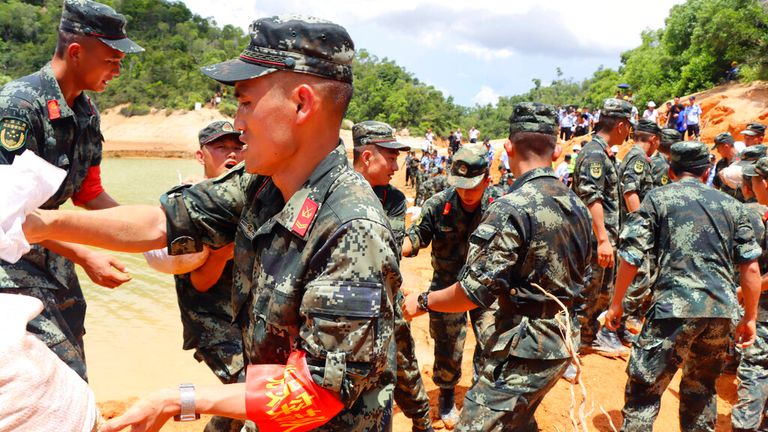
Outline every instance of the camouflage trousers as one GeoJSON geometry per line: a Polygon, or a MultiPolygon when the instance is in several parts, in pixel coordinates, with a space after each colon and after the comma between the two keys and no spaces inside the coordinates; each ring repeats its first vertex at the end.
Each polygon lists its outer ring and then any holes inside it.
{"type": "Polygon", "coordinates": [[[738,401],[734,406],[732,412],[732,425],[734,429],[754,431],[768,429],[759,427],[766,421],[766,404],[768,400],[768,323],[757,322],[757,336],[754,344],[743,350],[741,360],[736,373],[739,381],[738,390],[738,401]]]}
{"type": "Polygon", "coordinates": [[[591,264],[592,274],[590,280],[578,297],[576,308],[576,314],[579,320],[581,335],[581,346],[588,346],[592,343],[599,328],[598,317],[609,306],[614,287],[615,271],[616,267],[605,268],[598,265],[595,257],[591,264]]]}
{"type": "Polygon", "coordinates": [[[56,290],[37,288],[24,288],[0,289],[0,293],[24,295],[40,299],[45,309],[28,323],[27,330],[47,345],[55,354],[84,380],[88,382],[83,340],[85,332],[84,323],[86,308],[86,303],[79,283],[75,283],[69,287],[56,290]]]}
{"type": "MultiPolygon", "coordinates": [[[[452,313],[430,312],[430,334],[435,343],[434,350],[433,382],[442,389],[453,389],[461,378],[461,368],[467,323],[467,313],[452,313]]],[[[476,308],[469,312],[469,316],[476,341],[473,358],[473,370],[477,373],[481,355],[483,350],[484,335],[489,334],[489,329],[493,327],[495,320],[492,309],[486,309],[476,308]]]]}
{"type": "Polygon", "coordinates": [[[652,430],[654,421],[659,412],[661,397],[677,370],[682,367],[683,371],[680,386],[680,402],[679,415],[681,431],[714,431],[716,420],[716,380],[721,373],[724,363],[728,339],[732,326],[729,318],[675,318],[655,319],[653,309],[647,314],[647,319],[638,338],[634,343],[627,369],[628,379],[625,390],[622,432],[646,432],[652,430]]]}
{"type": "Polygon", "coordinates": [[[399,289],[395,296],[395,320],[394,337],[397,348],[396,356],[397,372],[397,379],[394,391],[394,401],[407,417],[416,421],[421,420],[426,427],[427,422],[431,424],[429,399],[425,390],[415,352],[415,345],[408,322],[403,317],[402,312],[403,294],[399,289]]]}
{"type": "Polygon", "coordinates": [[[652,257],[647,255],[638,269],[638,271],[633,281],[627,289],[623,302],[624,311],[626,317],[632,317],[641,320],[644,316],[650,306],[651,298],[651,288],[656,276],[652,270],[652,257]]]}
{"type": "Polygon", "coordinates": [[[537,359],[527,359],[511,356],[494,374],[495,382],[490,382],[486,376],[482,376],[477,380],[466,394],[456,430],[463,432],[520,431],[539,431],[533,414],[545,396],[552,388],[563,374],[568,366],[570,359],[545,360],[537,359]]]}
{"type": "MultiPolygon", "coordinates": [[[[223,384],[240,383],[245,382],[245,370],[242,349],[242,345],[239,340],[234,343],[228,344],[219,344],[213,347],[199,348],[195,351],[195,358],[199,361],[204,361],[209,368],[210,368],[223,384]]],[[[219,416],[214,416],[209,421],[204,428],[204,432],[240,432],[245,424],[244,420],[230,418],[219,416]]]]}

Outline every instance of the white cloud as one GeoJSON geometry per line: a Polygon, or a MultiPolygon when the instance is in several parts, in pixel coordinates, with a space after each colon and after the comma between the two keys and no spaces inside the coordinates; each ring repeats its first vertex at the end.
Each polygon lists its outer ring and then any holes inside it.
{"type": "Polygon", "coordinates": [[[463,43],[456,45],[456,49],[460,52],[467,53],[481,59],[488,61],[506,58],[513,56],[513,52],[506,48],[498,49],[492,49],[482,46],[470,43],[463,43]]]}
{"type": "Polygon", "coordinates": [[[472,103],[483,106],[489,104],[495,105],[498,101],[500,96],[489,86],[483,85],[480,89],[478,93],[472,98],[472,103]]]}

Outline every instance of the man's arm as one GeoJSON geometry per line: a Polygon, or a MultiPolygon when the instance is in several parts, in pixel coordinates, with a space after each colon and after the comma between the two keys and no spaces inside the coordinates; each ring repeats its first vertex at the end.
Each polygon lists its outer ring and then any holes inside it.
{"type": "Polygon", "coordinates": [[[615,289],[610,307],[605,316],[605,326],[612,331],[616,331],[620,324],[621,318],[623,314],[623,299],[628,288],[634,279],[638,271],[638,267],[628,262],[621,257],[616,280],[615,289]]]}
{"type": "Polygon", "coordinates": [[[601,199],[588,204],[588,209],[592,217],[592,225],[598,245],[597,254],[598,252],[598,264],[603,267],[612,267],[614,264],[614,252],[613,247],[610,242],[604,222],[604,212],[601,199]]]}
{"type": "Polygon", "coordinates": [[[757,261],[753,261],[745,263],[739,264],[741,293],[743,298],[744,315],[737,326],[735,335],[736,345],[740,348],[744,348],[754,343],[756,335],[757,306],[760,294],[760,273],[757,261]]]}
{"type": "Polygon", "coordinates": [[[227,277],[232,278],[232,275],[222,275],[228,261],[232,259],[234,255],[234,243],[230,243],[222,248],[211,250],[207,259],[204,264],[190,273],[190,281],[193,287],[199,292],[206,292],[214,285],[218,282],[221,277],[227,277]]]}
{"type": "Polygon", "coordinates": [[[83,246],[72,243],[49,240],[41,243],[42,246],[68,259],[76,264],[81,266],[92,281],[97,284],[109,288],[115,288],[132,279],[130,275],[126,273],[126,268],[119,260],[107,254],[91,250],[83,246]]]}
{"type": "Polygon", "coordinates": [[[115,207],[119,205],[107,192],[102,192],[93,199],[83,204],[82,207],[88,210],[98,210],[110,208],[115,207]]]}
{"type": "Polygon", "coordinates": [[[129,252],[141,252],[166,247],[166,215],[160,208],[146,205],[131,205],[87,212],[62,210],[38,210],[28,215],[23,226],[24,233],[30,243],[35,243],[47,240],[55,240],[89,245],[111,250],[129,252]]]}
{"type": "MultiPolygon", "coordinates": [[[[429,245],[432,239],[437,212],[437,207],[443,202],[435,196],[431,196],[424,204],[422,208],[422,212],[417,221],[410,226],[406,233],[402,249],[402,257],[411,257],[416,255],[420,249],[429,245]]],[[[441,206],[440,211],[445,210],[441,206]]]]}
{"type": "Polygon", "coordinates": [[[624,193],[624,198],[625,202],[628,212],[634,212],[638,210],[640,206],[640,201],[638,193],[635,191],[632,191],[624,193]]]}

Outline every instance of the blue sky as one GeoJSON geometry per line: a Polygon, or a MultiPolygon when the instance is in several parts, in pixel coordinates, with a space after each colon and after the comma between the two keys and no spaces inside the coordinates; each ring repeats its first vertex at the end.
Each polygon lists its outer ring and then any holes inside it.
{"type": "Polygon", "coordinates": [[[242,1],[182,0],[193,12],[204,17],[213,17],[219,25],[232,24],[245,29],[255,19],[266,16],[294,13],[319,17],[341,24],[348,30],[358,49],[363,48],[379,57],[393,59],[422,81],[434,86],[463,105],[494,103],[498,97],[522,93],[532,87],[532,79],[539,78],[546,84],[556,77],[555,69],[560,66],[565,78],[582,79],[588,77],[601,65],[613,68],[618,67],[620,52],[639,46],[641,30],[661,28],[670,8],[684,0],[650,0],[646,1],[606,0],[569,1],[561,0],[480,0],[476,1],[426,0],[366,0],[352,1],[330,0],[272,0],[242,1]]]}

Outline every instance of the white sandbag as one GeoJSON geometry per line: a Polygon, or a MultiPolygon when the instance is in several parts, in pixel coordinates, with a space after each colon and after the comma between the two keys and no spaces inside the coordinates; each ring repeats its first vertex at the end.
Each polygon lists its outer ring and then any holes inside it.
{"type": "Polygon", "coordinates": [[[0,344],[0,431],[29,432],[94,431],[102,420],[97,408],[94,395],[88,385],[41,341],[26,330],[27,322],[43,311],[43,304],[36,298],[12,294],[0,294],[0,344]]]}
{"type": "Polygon", "coordinates": [[[742,174],[743,170],[741,165],[735,163],[725,168],[718,174],[723,182],[725,184],[732,189],[736,189],[740,188],[742,181],[742,174]]]}
{"type": "Polygon", "coordinates": [[[0,191],[0,259],[14,263],[30,250],[30,246],[26,240],[22,230],[22,225],[27,215],[47,201],[58,189],[66,176],[66,171],[52,165],[27,149],[21,154],[15,157],[12,165],[0,165],[0,183],[2,187],[0,191]]]}

